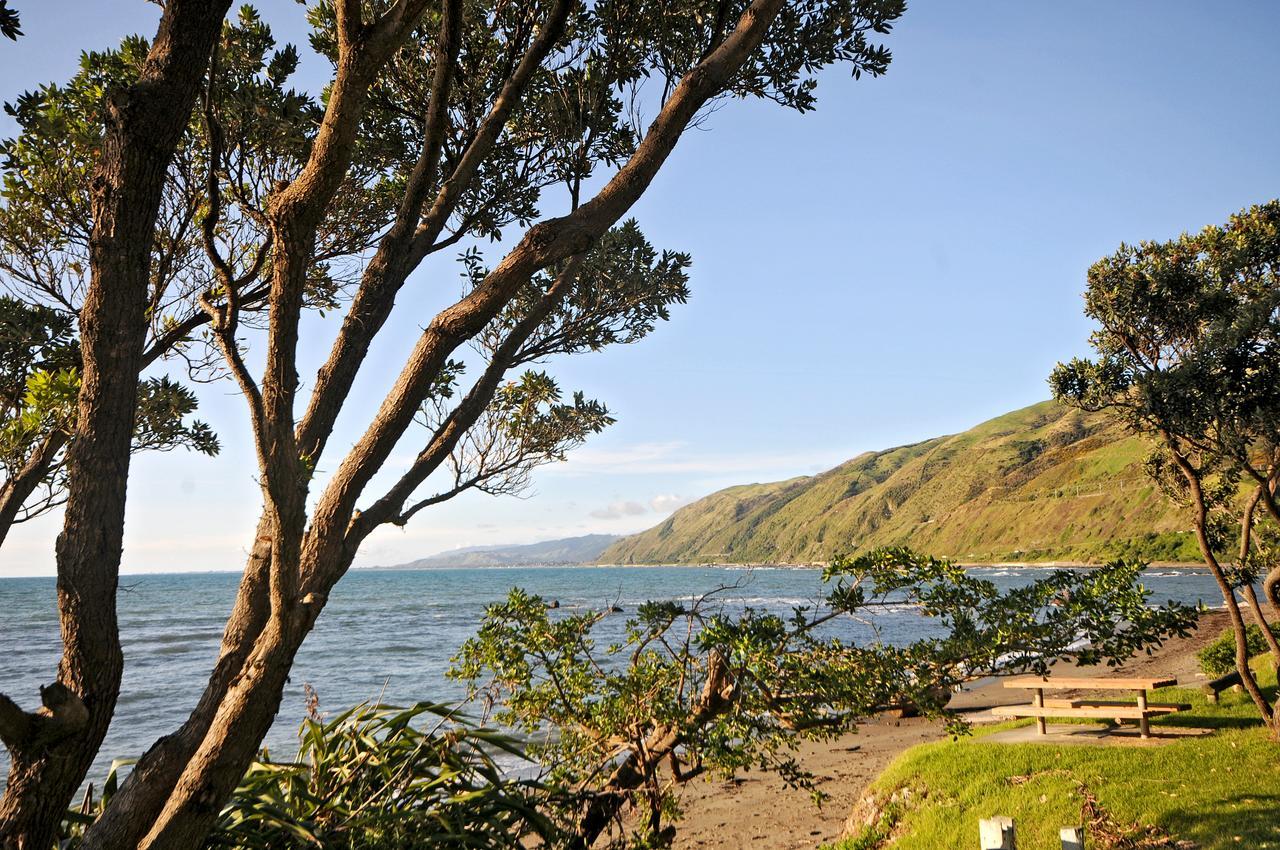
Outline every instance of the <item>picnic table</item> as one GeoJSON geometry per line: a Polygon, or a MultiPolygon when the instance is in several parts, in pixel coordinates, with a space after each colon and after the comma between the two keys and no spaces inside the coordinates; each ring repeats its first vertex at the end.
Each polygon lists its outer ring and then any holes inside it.
{"type": "Polygon", "coordinates": [[[1032,702],[1028,705],[998,706],[991,711],[998,717],[1035,717],[1037,722],[1037,730],[1040,735],[1047,734],[1046,717],[1088,717],[1114,719],[1118,724],[1124,720],[1137,720],[1142,738],[1150,738],[1150,717],[1188,710],[1191,706],[1186,704],[1158,704],[1149,702],[1148,691],[1177,684],[1176,678],[1166,677],[1144,678],[1112,678],[1019,676],[1003,681],[1004,688],[1033,690],[1032,702]],[[1081,698],[1045,698],[1045,690],[1098,690],[1135,692],[1137,701],[1081,698]]]}

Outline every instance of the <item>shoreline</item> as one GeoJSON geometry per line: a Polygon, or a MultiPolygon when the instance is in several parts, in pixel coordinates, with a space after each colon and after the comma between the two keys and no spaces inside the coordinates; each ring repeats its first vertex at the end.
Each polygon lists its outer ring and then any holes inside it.
{"type": "MultiPolygon", "coordinates": [[[[818,563],[800,564],[769,562],[716,562],[712,563],[609,563],[492,565],[484,566],[470,565],[419,567],[389,567],[385,566],[355,567],[352,571],[369,572],[430,572],[456,570],[581,569],[699,569],[750,570],[755,569],[813,571],[824,569],[827,565],[818,563]]],[[[966,569],[1095,569],[1106,565],[1102,563],[1078,561],[1026,561],[970,562],[959,559],[949,559],[966,569]]],[[[1153,561],[1148,563],[1149,568],[1181,570],[1203,570],[1208,568],[1201,562],[1177,562],[1153,561]]]]}
{"type": "MultiPolygon", "coordinates": [[[[819,564],[746,563],[656,564],[538,564],[469,566],[400,567],[378,566],[352,567],[352,572],[366,573],[435,572],[463,570],[490,570],[593,569],[717,569],[729,571],[745,571],[754,569],[773,570],[817,571],[825,567],[819,564]]],[[[957,564],[968,569],[1096,569],[1104,564],[1074,561],[1012,562],[969,562],[954,560],[957,564]]],[[[191,570],[120,572],[120,578],[164,577],[193,575],[240,575],[244,569],[219,569],[215,570],[191,570]]],[[[1147,565],[1153,569],[1191,571],[1207,569],[1203,563],[1156,561],[1147,565]]],[[[12,574],[0,574],[0,581],[14,579],[55,579],[53,574],[16,573],[12,574]]]]}

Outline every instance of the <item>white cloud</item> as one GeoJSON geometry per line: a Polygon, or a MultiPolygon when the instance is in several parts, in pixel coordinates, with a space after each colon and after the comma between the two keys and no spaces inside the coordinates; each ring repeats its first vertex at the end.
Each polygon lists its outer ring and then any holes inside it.
{"type": "Polygon", "coordinates": [[[591,511],[590,516],[599,519],[620,519],[626,517],[644,515],[648,509],[641,503],[634,501],[614,501],[604,508],[591,511]]]}
{"type": "Polygon", "coordinates": [[[649,503],[650,507],[656,514],[668,514],[689,503],[694,500],[675,494],[660,494],[652,498],[649,503]]]}

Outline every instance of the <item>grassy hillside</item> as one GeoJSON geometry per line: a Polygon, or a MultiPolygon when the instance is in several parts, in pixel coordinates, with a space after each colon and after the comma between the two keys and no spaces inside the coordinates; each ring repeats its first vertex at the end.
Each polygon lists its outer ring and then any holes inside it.
{"type": "Polygon", "coordinates": [[[843,553],[884,545],[908,545],[919,550],[972,562],[1068,560],[1094,562],[1125,553],[1162,561],[1198,561],[1186,518],[1150,483],[1140,467],[1149,450],[1144,442],[1097,415],[1083,414],[1049,401],[991,420],[963,433],[857,457],[825,473],[774,483],[729,487],[681,509],[660,525],[612,544],[601,556],[604,563],[810,563],[843,553]]]}

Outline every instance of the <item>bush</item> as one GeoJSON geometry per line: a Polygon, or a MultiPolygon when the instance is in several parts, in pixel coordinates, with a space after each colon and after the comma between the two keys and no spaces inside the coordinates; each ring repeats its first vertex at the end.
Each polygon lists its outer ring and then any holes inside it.
{"type": "MultiPolygon", "coordinates": [[[[469,722],[448,706],[420,703],[406,708],[361,704],[326,722],[314,717],[302,723],[299,754],[293,762],[273,762],[266,753],[249,769],[204,846],[242,850],[289,850],[318,847],[327,850],[403,850],[410,848],[512,848],[532,836],[548,847],[558,843],[551,825],[537,811],[538,799],[548,792],[536,783],[510,778],[494,760],[495,752],[524,757],[511,738],[469,722]]],[[[102,801],[70,813],[64,826],[65,846],[74,847],[85,824],[91,822],[116,787],[116,763],[105,785],[102,801]]]]}
{"type": "MultiPolygon", "coordinates": [[[[1236,670],[1236,647],[1233,629],[1225,629],[1220,636],[1197,653],[1202,671],[1209,675],[1220,676],[1236,670]]],[[[1246,629],[1248,654],[1250,658],[1267,653],[1268,649],[1267,643],[1260,627],[1255,624],[1249,624],[1246,629]]],[[[1280,638],[1280,624],[1271,624],[1271,631],[1280,638]]]]}

